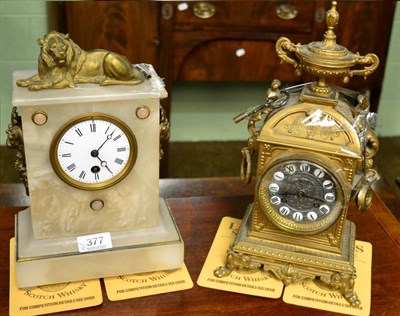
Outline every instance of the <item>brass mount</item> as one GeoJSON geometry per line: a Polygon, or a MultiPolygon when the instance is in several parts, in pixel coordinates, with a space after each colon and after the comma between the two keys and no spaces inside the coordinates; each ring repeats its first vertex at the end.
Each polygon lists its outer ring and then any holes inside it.
{"type": "Polygon", "coordinates": [[[342,78],[343,82],[347,83],[352,76],[362,76],[365,78],[373,72],[379,66],[379,58],[374,54],[370,53],[361,57],[359,53],[353,53],[343,46],[337,44],[334,28],[338,23],[339,19],[339,15],[336,9],[337,1],[332,1],[332,8],[326,12],[326,19],[327,29],[324,35],[324,40],[319,42],[313,42],[303,45],[299,43],[294,45],[287,37],[281,37],[276,44],[276,50],[282,63],[286,62],[293,65],[296,75],[300,76],[304,71],[318,77],[317,81],[311,88],[312,92],[319,95],[326,95],[331,93],[331,87],[326,83],[326,79],[335,78],[342,78]],[[293,53],[296,58],[289,57],[286,51],[293,53]],[[364,66],[361,70],[357,66],[364,66]]]}

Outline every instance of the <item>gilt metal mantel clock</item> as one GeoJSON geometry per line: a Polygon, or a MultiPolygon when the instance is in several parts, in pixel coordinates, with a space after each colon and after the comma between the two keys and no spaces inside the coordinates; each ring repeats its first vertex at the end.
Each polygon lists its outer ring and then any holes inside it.
{"type": "Polygon", "coordinates": [[[333,29],[339,19],[335,0],[326,15],[327,27],[323,42],[314,42],[304,45],[291,43],[288,38],[280,38],[275,45],[280,59],[293,65],[298,75],[304,71],[318,76],[318,81],[282,89],[278,80],[273,81],[268,91],[265,104],[251,108],[235,118],[236,123],[248,117],[249,145],[242,150],[243,158],[241,173],[242,178],[247,184],[251,179],[251,155],[258,152],[255,196],[245,215],[236,239],[229,249],[226,266],[217,268],[214,273],[219,277],[227,276],[233,269],[263,269],[271,272],[286,285],[306,279],[312,279],[319,285],[340,291],[352,306],[360,303],[354,289],[356,270],[354,265],[355,225],[346,218],[349,203],[354,200],[361,211],[367,209],[371,203],[371,184],[379,177],[373,168],[372,158],[378,149],[378,142],[374,131],[376,116],[369,112],[369,103],[367,97],[359,93],[327,84],[329,78],[342,78],[345,83],[354,75],[367,76],[375,70],[379,62],[378,57],[372,53],[362,56],[350,52],[344,47],[337,44],[333,29]]]}
{"type": "Polygon", "coordinates": [[[160,105],[160,99],[168,96],[163,83],[151,65],[143,64],[131,65],[124,56],[103,50],[83,51],[66,35],[53,31],[38,41],[41,48],[38,73],[30,71],[14,72],[13,105],[12,121],[8,130],[8,146],[19,149],[16,164],[30,197],[30,207],[16,215],[16,272],[18,286],[25,287],[69,281],[178,268],[183,265],[183,242],[167,204],[159,195],[159,160],[162,154],[160,139],[165,138],[169,131],[169,124],[160,105]]]}

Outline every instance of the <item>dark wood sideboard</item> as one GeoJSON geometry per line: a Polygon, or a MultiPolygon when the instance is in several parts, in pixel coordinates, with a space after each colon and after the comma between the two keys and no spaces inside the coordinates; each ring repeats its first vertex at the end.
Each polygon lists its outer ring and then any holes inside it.
{"type": "MultiPolygon", "coordinates": [[[[331,6],[331,1],[323,0],[306,1],[302,0],[277,0],[273,1],[160,1],[68,1],[50,2],[50,27],[69,33],[74,41],[84,49],[102,48],[118,52],[127,56],[132,63],[144,62],[153,64],[156,70],[165,81],[170,96],[162,103],[169,116],[173,82],[178,80],[237,81],[269,81],[275,78],[290,82],[315,80],[310,76],[296,77],[291,65],[280,63],[275,50],[275,42],[282,36],[288,37],[292,42],[305,44],[314,41],[321,41],[326,28],[325,13],[331,6]]],[[[381,63],[378,69],[365,80],[361,77],[354,77],[346,87],[357,90],[371,89],[371,102],[373,111],[377,110],[382,86],[396,1],[384,0],[370,1],[338,1],[337,9],[340,15],[339,23],[335,29],[338,43],[353,52],[358,52],[362,55],[369,53],[377,54],[381,63]]],[[[167,164],[166,158],[161,163],[167,164]]]]}
{"type": "MultiPolygon", "coordinates": [[[[325,12],[332,5],[326,0],[316,0],[312,1],[294,0],[276,1],[211,1],[207,2],[191,1],[86,1],[58,2],[50,4],[52,13],[51,26],[58,27],[60,31],[67,32],[83,49],[103,48],[119,52],[127,56],[133,63],[144,62],[153,64],[160,75],[165,81],[169,92],[173,81],[177,80],[240,81],[266,81],[278,78],[283,81],[297,81],[312,80],[312,78],[296,78],[290,65],[280,64],[275,49],[275,41],[282,36],[287,36],[292,42],[304,44],[313,41],[320,41],[325,30],[325,12]],[[201,18],[202,12],[204,17],[211,7],[215,10],[210,18],[201,18]],[[245,55],[238,57],[235,52],[239,49],[245,49],[245,55]],[[293,18],[288,19],[293,11],[297,12],[293,18]],[[206,4],[205,8],[199,8],[199,4],[206,4]]],[[[396,1],[380,0],[370,1],[338,1],[337,9],[340,15],[339,23],[336,28],[337,42],[353,52],[358,52],[362,55],[373,52],[379,56],[381,64],[378,70],[366,79],[355,77],[350,80],[348,87],[359,90],[371,89],[374,107],[378,106],[380,90],[382,85],[396,1]]]]}

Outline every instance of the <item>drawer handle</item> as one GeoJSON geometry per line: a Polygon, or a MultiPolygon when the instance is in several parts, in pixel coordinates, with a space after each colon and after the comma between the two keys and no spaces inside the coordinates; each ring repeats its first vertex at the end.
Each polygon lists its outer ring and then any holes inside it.
{"type": "Polygon", "coordinates": [[[276,9],[276,13],[279,18],[286,20],[294,19],[297,16],[298,12],[298,11],[294,5],[286,3],[281,3],[276,9]]]}
{"type": "Polygon", "coordinates": [[[215,15],[216,11],[216,9],[214,5],[210,3],[206,2],[199,2],[195,4],[193,8],[194,15],[201,19],[207,19],[211,18],[215,15]]]}

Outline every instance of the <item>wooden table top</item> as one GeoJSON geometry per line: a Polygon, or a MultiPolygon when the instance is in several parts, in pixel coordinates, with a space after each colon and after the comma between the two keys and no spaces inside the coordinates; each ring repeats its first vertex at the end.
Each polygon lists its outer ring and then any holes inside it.
{"type": "MultiPolygon", "coordinates": [[[[220,222],[224,216],[242,218],[247,205],[252,202],[253,188],[242,185],[237,178],[212,178],[208,179],[178,180],[160,180],[161,195],[165,196],[171,208],[185,244],[185,262],[194,284],[192,289],[178,292],[114,302],[108,300],[103,284],[103,305],[69,312],[59,313],[59,315],[213,315],[217,314],[236,315],[265,315],[269,314],[290,315],[331,315],[335,314],[287,304],[281,299],[268,299],[199,287],[196,283],[220,222]]],[[[400,286],[400,224],[376,194],[372,206],[367,212],[360,213],[351,205],[348,218],[357,224],[357,240],[370,242],[373,246],[372,271],[372,292],[371,315],[398,315],[400,310],[399,290],[400,286]]],[[[6,200],[5,195],[13,196],[16,191],[23,189],[18,185],[3,185],[0,204],[0,246],[3,250],[0,254],[0,315],[8,315],[9,287],[9,241],[14,235],[14,214],[25,208],[23,204],[29,201],[23,197],[6,200]]]]}

